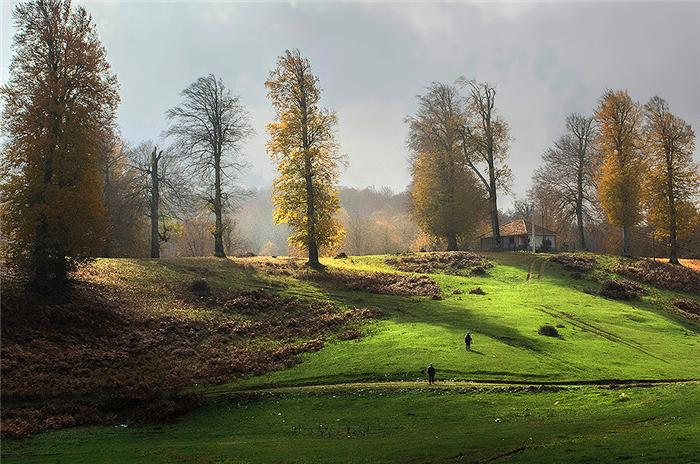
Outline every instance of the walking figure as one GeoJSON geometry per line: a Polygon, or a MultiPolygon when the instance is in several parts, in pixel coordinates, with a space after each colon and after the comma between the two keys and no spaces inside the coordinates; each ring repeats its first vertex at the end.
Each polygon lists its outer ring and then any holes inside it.
{"type": "Polygon", "coordinates": [[[436,371],[432,363],[431,363],[427,369],[428,376],[429,380],[429,384],[434,384],[435,380],[435,373],[436,371]]]}
{"type": "Polygon", "coordinates": [[[470,334],[470,332],[467,332],[467,333],[465,336],[466,351],[471,351],[470,346],[472,341],[472,337],[470,334]]]}

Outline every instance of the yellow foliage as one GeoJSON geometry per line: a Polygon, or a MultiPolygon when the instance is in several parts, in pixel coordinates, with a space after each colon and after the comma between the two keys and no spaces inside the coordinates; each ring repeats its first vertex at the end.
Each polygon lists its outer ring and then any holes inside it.
{"type": "Polygon", "coordinates": [[[644,132],[644,147],[649,169],[645,184],[649,223],[659,235],[669,237],[673,243],[676,238],[685,238],[690,236],[698,223],[698,210],[696,201],[700,190],[700,168],[693,160],[695,145],[695,135],[689,124],[669,112],[667,103],[659,97],[653,97],[645,106],[647,122],[644,132]]]}
{"type": "Polygon", "coordinates": [[[289,237],[290,244],[297,244],[309,248],[309,261],[318,261],[318,247],[333,247],[341,242],[345,230],[335,216],[340,209],[337,186],[339,165],[344,162],[344,158],[338,155],[338,145],[335,139],[334,127],[337,123],[336,115],[318,107],[321,91],[317,77],[312,74],[310,63],[300,55],[297,49],[279,58],[278,63],[265,84],[268,89],[268,95],[277,114],[275,121],[266,127],[271,137],[267,144],[267,151],[277,165],[279,176],[273,183],[273,202],[276,207],[274,217],[277,224],[288,223],[295,232],[289,237]]]}
{"type": "Polygon", "coordinates": [[[599,126],[598,147],[600,155],[600,160],[597,178],[598,188],[598,199],[611,224],[620,227],[630,227],[640,222],[642,218],[642,180],[645,169],[639,148],[640,112],[639,105],[631,100],[626,92],[619,91],[615,92],[607,90],[601,100],[596,116],[599,126]]]}

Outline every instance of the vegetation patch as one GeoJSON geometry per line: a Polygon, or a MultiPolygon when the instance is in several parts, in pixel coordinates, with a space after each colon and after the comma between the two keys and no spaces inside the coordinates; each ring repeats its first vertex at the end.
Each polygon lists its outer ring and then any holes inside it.
{"type": "Polygon", "coordinates": [[[700,294],[700,271],[663,262],[646,259],[637,262],[630,266],[618,265],[614,268],[615,272],[626,277],[642,282],[650,284],[658,288],[676,291],[685,291],[700,294]]]}
{"type": "Polygon", "coordinates": [[[562,253],[551,258],[550,261],[563,265],[564,269],[571,272],[580,273],[589,271],[593,269],[597,266],[597,261],[594,256],[590,256],[578,254],[570,254],[562,253]]]}
{"type": "Polygon", "coordinates": [[[308,273],[306,279],[327,284],[338,290],[367,292],[386,295],[409,296],[426,296],[436,299],[443,298],[439,285],[431,277],[423,275],[409,275],[379,272],[369,273],[335,270],[331,272],[308,273]]]}
{"type": "Polygon", "coordinates": [[[203,320],[165,314],[153,317],[137,309],[126,299],[110,293],[109,289],[78,281],[71,293],[49,299],[14,289],[3,288],[2,361],[2,437],[20,437],[46,430],[76,425],[134,423],[170,420],[197,405],[196,399],[178,392],[185,386],[223,382],[245,375],[256,375],[300,363],[299,354],[320,350],[327,338],[337,333],[340,339],[356,339],[362,335],[358,328],[361,320],[381,318],[381,310],[374,308],[344,310],[329,302],[274,296],[262,291],[224,291],[206,286],[199,281],[181,286],[182,297],[188,295],[193,303],[221,308],[220,315],[203,320]]]}
{"type": "Polygon", "coordinates": [[[690,299],[675,299],[671,301],[675,306],[683,311],[699,316],[700,316],[700,303],[690,299]]]}
{"type": "Polygon", "coordinates": [[[643,290],[642,286],[634,282],[618,280],[608,280],[604,282],[600,291],[600,296],[611,299],[622,300],[639,300],[643,290]]]}
{"type": "Polygon", "coordinates": [[[482,275],[486,274],[486,270],[494,266],[476,253],[461,251],[452,251],[450,252],[436,252],[404,255],[399,258],[390,258],[385,261],[399,271],[423,274],[430,274],[441,273],[453,275],[482,275]]]}
{"type": "Polygon", "coordinates": [[[554,326],[548,325],[542,325],[538,330],[538,334],[550,337],[554,337],[556,338],[560,337],[560,335],[558,331],[554,326]]]}

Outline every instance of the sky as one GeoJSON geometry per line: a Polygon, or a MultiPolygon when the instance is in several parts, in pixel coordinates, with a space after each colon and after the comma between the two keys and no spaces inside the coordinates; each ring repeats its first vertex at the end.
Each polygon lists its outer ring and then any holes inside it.
{"type": "MultiPolygon", "coordinates": [[[[405,118],[416,113],[417,99],[432,82],[452,84],[461,76],[497,87],[496,110],[508,123],[511,137],[508,163],[515,176],[511,195],[503,194],[498,205],[506,210],[515,198],[523,198],[530,187],[532,171],[541,164],[541,154],[564,133],[565,117],[573,112],[591,116],[604,89],[626,90],[634,100],[644,103],[656,94],[668,101],[671,111],[697,129],[700,125],[700,2],[325,2],[75,1],[91,14],[121,87],[118,121],[123,139],[135,144],[149,139],[167,147],[160,134],[167,128],[165,111],[181,102],[180,92],[202,75],[216,74],[247,108],[256,134],[245,143],[242,153],[251,167],[241,180],[247,188],[269,186],[277,174],[264,146],[268,138],[265,128],[275,118],[264,85],[279,56],[295,47],[309,60],[323,90],[320,104],[338,115],[337,137],[349,164],[339,177],[342,187],[390,187],[395,193],[405,190],[410,182],[405,118]]],[[[13,33],[12,11],[16,2],[1,1],[2,82],[7,82],[13,33]]]]}

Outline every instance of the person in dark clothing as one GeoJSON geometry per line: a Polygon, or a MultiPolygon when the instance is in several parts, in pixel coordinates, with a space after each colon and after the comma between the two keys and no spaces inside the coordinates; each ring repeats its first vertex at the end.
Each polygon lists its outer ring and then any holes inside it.
{"type": "Polygon", "coordinates": [[[434,384],[435,380],[435,373],[436,371],[432,363],[431,363],[427,369],[428,376],[429,380],[429,384],[434,384]]]}
{"type": "Polygon", "coordinates": [[[466,351],[470,351],[470,346],[472,341],[472,337],[469,332],[468,331],[466,335],[465,336],[466,351]]]}

